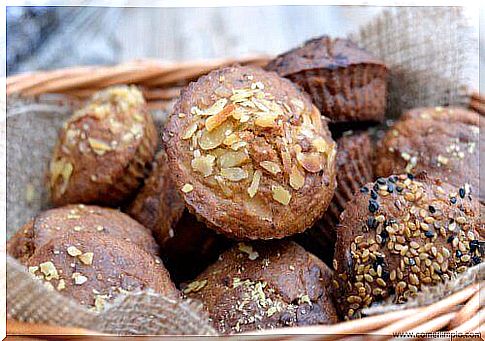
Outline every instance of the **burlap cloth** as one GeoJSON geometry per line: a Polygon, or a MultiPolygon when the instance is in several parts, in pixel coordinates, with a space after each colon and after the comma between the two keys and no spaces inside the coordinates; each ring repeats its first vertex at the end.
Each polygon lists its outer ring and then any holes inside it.
{"type": "MultiPolygon", "coordinates": [[[[391,73],[388,117],[394,117],[405,108],[429,105],[467,105],[469,101],[468,89],[478,89],[478,37],[460,8],[406,8],[387,10],[351,36],[353,40],[383,59],[390,67],[391,73]]],[[[149,291],[130,294],[119,298],[103,313],[97,314],[87,310],[65,297],[45,287],[12,258],[7,257],[7,317],[17,320],[86,328],[102,332],[120,334],[195,334],[216,335],[215,331],[195,302],[179,301],[168,299],[149,291]]],[[[78,103],[68,101],[63,97],[49,95],[35,100],[9,98],[7,104],[7,237],[11,236],[17,228],[42,209],[48,207],[44,175],[59,128],[78,103]]],[[[460,278],[456,285],[450,283],[437,290],[424,301],[436,300],[480,277],[479,267],[475,267],[460,278]]],[[[156,113],[157,121],[162,125],[165,113],[156,113]]],[[[393,307],[381,307],[379,312],[387,311],[393,307]]],[[[413,304],[420,304],[422,297],[413,304]]]]}

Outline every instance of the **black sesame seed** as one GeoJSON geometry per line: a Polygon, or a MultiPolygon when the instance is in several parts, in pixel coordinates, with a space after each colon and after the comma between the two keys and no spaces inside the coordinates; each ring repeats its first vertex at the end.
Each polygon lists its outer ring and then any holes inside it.
{"type": "Polygon", "coordinates": [[[397,177],[396,176],[392,176],[388,178],[389,181],[393,183],[395,183],[397,181],[397,177]]]}
{"type": "Polygon", "coordinates": [[[465,196],[465,190],[464,188],[460,188],[459,190],[459,194],[461,198],[464,198],[465,196]]]}
{"type": "Polygon", "coordinates": [[[369,191],[369,189],[368,188],[364,186],[365,187],[360,188],[360,192],[363,193],[368,193],[369,191]]]}
{"type": "Polygon", "coordinates": [[[376,182],[373,187],[373,190],[376,192],[380,191],[379,190],[379,186],[376,182]]]}
{"type": "Polygon", "coordinates": [[[403,190],[403,188],[399,186],[397,186],[396,189],[397,192],[401,193],[403,190]]]}
{"type": "Polygon", "coordinates": [[[476,265],[480,264],[481,262],[481,258],[478,256],[473,256],[472,259],[473,264],[476,265]]]}
{"type": "Polygon", "coordinates": [[[460,258],[462,256],[462,252],[460,250],[456,250],[456,257],[460,258]]]}
{"type": "Polygon", "coordinates": [[[477,240],[473,240],[469,242],[470,250],[472,252],[476,250],[479,246],[479,241],[477,240]]]}
{"type": "Polygon", "coordinates": [[[414,175],[409,173],[408,172],[407,177],[411,180],[415,179],[414,178],[414,175]]]}
{"type": "Polygon", "coordinates": [[[440,270],[435,270],[435,273],[439,274],[437,275],[441,275],[444,273],[440,270]]]}
{"type": "Polygon", "coordinates": [[[367,226],[371,229],[375,229],[376,227],[377,229],[378,223],[375,218],[371,216],[372,217],[368,217],[367,222],[367,226]]]}
{"type": "Polygon", "coordinates": [[[416,265],[414,258],[410,258],[409,261],[409,265],[413,266],[416,265]]]}
{"type": "Polygon", "coordinates": [[[371,190],[371,198],[375,200],[376,200],[378,196],[376,192],[373,190],[371,190]]]}
{"type": "Polygon", "coordinates": [[[388,184],[388,186],[387,190],[389,193],[393,193],[394,189],[394,185],[392,184],[388,184]]]}
{"type": "Polygon", "coordinates": [[[369,200],[369,204],[368,208],[371,213],[375,213],[379,208],[379,204],[375,201],[373,200],[369,200]]]}
{"type": "Polygon", "coordinates": [[[433,207],[435,206],[429,205],[428,210],[429,208],[430,213],[434,214],[436,211],[437,210],[433,207]]]}
{"type": "Polygon", "coordinates": [[[425,232],[425,236],[428,238],[432,238],[434,237],[434,233],[433,232],[428,230],[428,231],[425,232]]]}
{"type": "Polygon", "coordinates": [[[386,231],[388,230],[383,230],[380,235],[382,240],[381,244],[385,244],[386,243],[389,236],[388,232],[386,231]]]}
{"type": "Polygon", "coordinates": [[[452,235],[447,238],[447,243],[452,243],[452,242],[454,238],[454,236],[452,235]]]}
{"type": "Polygon", "coordinates": [[[451,199],[450,197],[450,201],[452,204],[456,204],[457,200],[456,197],[452,197],[451,199]]]}
{"type": "Polygon", "coordinates": [[[375,262],[379,265],[383,265],[384,263],[384,257],[377,255],[376,258],[375,262]]]}
{"type": "Polygon", "coordinates": [[[386,184],[386,179],[385,179],[381,177],[380,177],[376,180],[378,184],[382,185],[386,184]]]}
{"type": "Polygon", "coordinates": [[[382,272],[382,276],[381,276],[383,280],[388,281],[390,278],[390,274],[388,270],[383,269],[382,272]]]}

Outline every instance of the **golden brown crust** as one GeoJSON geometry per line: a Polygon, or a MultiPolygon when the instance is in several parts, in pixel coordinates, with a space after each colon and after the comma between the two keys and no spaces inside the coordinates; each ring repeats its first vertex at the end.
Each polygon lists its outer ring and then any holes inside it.
{"type": "Polygon", "coordinates": [[[150,288],[156,292],[174,298],[178,293],[170,278],[168,273],[161,262],[134,244],[111,236],[94,233],[81,232],[76,234],[66,234],[53,239],[36,250],[27,263],[29,270],[32,274],[45,281],[46,285],[66,296],[70,297],[96,311],[103,311],[106,302],[111,301],[122,293],[150,288]]]}
{"type": "Polygon", "coordinates": [[[133,86],[116,86],[96,93],[85,107],[75,113],[65,124],[60,133],[58,142],[54,150],[48,176],[50,184],[52,202],[57,206],[73,203],[94,203],[109,206],[117,206],[124,202],[140,184],[144,176],[145,165],[152,160],[158,143],[158,136],[151,116],[148,111],[141,92],[133,86]]]}
{"type": "Polygon", "coordinates": [[[171,170],[168,164],[166,153],[162,150],[157,155],[150,174],[146,180],[144,185],[128,208],[127,213],[143,225],[148,228],[153,232],[160,244],[162,244],[174,234],[173,230],[180,219],[185,209],[185,204],[175,188],[169,176],[171,170]]]}
{"type": "Polygon", "coordinates": [[[367,184],[347,205],[341,216],[341,226],[337,231],[337,240],[334,264],[335,275],[336,298],[341,315],[348,317],[358,317],[360,309],[394,294],[395,302],[402,303],[409,297],[414,296],[422,285],[432,285],[445,281],[457,273],[465,271],[469,266],[482,262],[477,231],[481,223],[478,201],[464,188],[459,189],[438,180],[429,179],[421,174],[418,179],[407,175],[378,178],[376,182],[367,184]]]}
{"type": "Polygon", "coordinates": [[[240,243],[221,255],[220,259],[185,287],[184,292],[188,297],[202,301],[215,327],[219,332],[226,334],[281,327],[336,323],[337,321],[335,310],[327,290],[330,286],[331,270],[314,256],[295,243],[282,241],[263,244],[256,243],[251,245],[240,243]]]}
{"type": "Polygon", "coordinates": [[[163,136],[175,185],[182,195],[189,210],[205,221],[209,227],[235,238],[264,239],[281,238],[304,230],[320,217],[328,205],[335,187],[335,145],[326,126],[321,120],[319,112],[312,105],[309,99],[287,80],[257,68],[243,67],[230,67],[214,71],[188,86],[182,93],[169,120],[163,136]]]}
{"type": "Polygon", "coordinates": [[[347,133],[337,140],[338,149],[336,158],[337,170],[337,188],[330,204],[327,210],[323,216],[313,227],[302,234],[296,236],[296,241],[323,260],[328,264],[331,264],[334,254],[334,250],[339,219],[341,213],[344,209],[346,203],[353,198],[353,194],[359,190],[362,186],[374,179],[373,171],[372,167],[374,154],[374,147],[368,132],[366,131],[358,133],[347,133]]]}
{"type": "Polygon", "coordinates": [[[40,213],[31,221],[23,227],[8,241],[7,252],[24,263],[39,248],[46,244],[52,239],[62,236],[68,233],[76,235],[87,232],[99,235],[106,235],[134,243],[152,255],[158,255],[158,246],[152,236],[150,231],[127,215],[114,209],[102,208],[97,206],[81,205],[70,205],[45,211],[40,213]]]}
{"type": "Polygon", "coordinates": [[[387,81],[388,71],[384,63],[350,41],[345,39],[331,39],[328,35],[306,41],[302,46],[289,51],[277,57],[266,66],[267,70],[275,71],[280,75],[288,78],[305,89],[311,95],[312,99],[323,115],[328,116],[332,122],[361,121],[383,121],[386,105],[387,81]]]}
{"type": "Polygon", "coordinates": [[[425,170],[430,177],[440,178],[444,181],[456,186],[462,186],[466,182],[471,186],[472,193],[483,201],[485,193],[485,186],[480,187],[480,169],[479,164],[480,150],[485,144],[480,134],[479,114],[461,108],[438,108],[418,108],[405,113],[402,117],[387,133],[379,143],[376,151],[375,172],[377,176],[387,176],[407,172],[418,173],[425,170]]]}

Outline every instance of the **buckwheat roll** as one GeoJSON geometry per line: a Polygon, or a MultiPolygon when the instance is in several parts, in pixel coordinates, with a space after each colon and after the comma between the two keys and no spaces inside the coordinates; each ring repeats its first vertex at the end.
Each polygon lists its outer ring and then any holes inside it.
{"type": "Polygon", "coordinates": [[[96,93],[84,107],[73,114],[64,125],[60,132],[58,142],[54,150],[48,173],[48,177],[50,181],[51,199],[54,205],[58,206],[75,203],[96,204],[115,207],[125,202],[139,186],[144,176],[145,166],[152,161],[158,142],[158,136],[152,118],[147,109],[142,93],[135,86],[115,86],[96,93]]]}
{"type": "Polygon", "coordinates": [[[183,91],[167,124],[164,134],[164,140],[174,183],[190,210],[212,228],[230,237],[244,239],[263,239],[280,238],[306,230],[321,216],[329,204],[335,188],[335,161],[336,147],[325,123],[307,96],[288,80],[258,68],[235,66],[214,71],[192,83],[183,91]]]}
{"type": "Polygon", "coordinates": [[[24,263],[36,250],[53,239],[58,238],[66,234],[76,234],[88,232],[98,235],[107,235],[136,244],[147,252],[155,256],[158,255],[158,246],[150,231],[133,219],[118,210],[91,205],[70,205],[63,207],[51,209],[40,213],[34,218],[18,230],[7,243],[7,253],[24,263]]]}
{"type": "Polygon", "coordinates": [[[340,220],[341,227],[337,231],[337,239],[334,263],[335,275],[335,296],[341,317],[350,318],[359,317],[361,309],[392,296],[395,303],[402,303],[414,296],[423,286],[439,284],[481,262],[483,258],[479,246],[478,228],[481,223],[479,203],[468,191],[463,191],[439,180],[428,178],[422,174],[415,178],[410,175],[402,175],[385,178],[378,178],[376,182],[365,185],[346,206],[340,220]]]}
{"type": "Polygon", "coordinates": [[[299,85],[310,94],[311,98],[322,114],[326,116],[333,122],[374,121],[382,121],[386,110],[388,69],[383,62],[347,39],[333,39],[327,36],[323,36],[306,41],[302,46],[291,50],[277,57],[266,66],[267,70],[274,71],[299,85]]]}
{"type": "Polygon", "coordinates": [[[329,291],[331,278],[331,270],[317,258],[293,242],[279,241],[266,244],[250,244],[240,243],[221,255],[220,259],[198,276],[196,280],[186,285],[183,291],[188,297],[202,302],[215,328],[222,334],[229,334],[290,326],[298,326],[334,323],[338,321],[329,291]]]}
{"type": "Polygon", "coordinates": [[[27,262],[29,272],[44,282],[46,286],[76,300],[76,301],[92,310],[100,312],[120,294],[150,289],[160,294],[173,298],[177,297],[179,293],[172,282],[168,273],[160,261],[135,244],[112,236],[95,233],[82,232],[75,234],[66,234],[53,239],[37,249],[27,262]]]}

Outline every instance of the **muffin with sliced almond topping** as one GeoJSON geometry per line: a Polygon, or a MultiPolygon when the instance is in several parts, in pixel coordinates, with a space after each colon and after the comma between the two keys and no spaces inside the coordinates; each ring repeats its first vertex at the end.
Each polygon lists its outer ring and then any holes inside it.
{"type": "Polygon", "coordinates": [[[58,292],[74,299],[82,305],[99,312],[104,310],[107,303],[111,302],[121,294],[149,289],[168,297],[176,298],[179,294],[162,263],[137,245],[127,241],[104,234],[89,232],[80,232],[76,234],[65,234],[51,240],[35,250],[26,263],[31,274],[43,281],[45,285],[58,292]]]}
{"type": "Polygon", "coordinates": [[[7,243],[7,253],[24,263],[34,252],[52,239],[57,238],[66,234],[75,234],[87,232],[99,235],[107,235],[137,244],[138,246],[154,256],[158,255],[158,245],[149,230],[127,215],[117,210],[90,205],[78,204],[80,205],[70,205],[63,207],[51,209],[40,213],[33,219],[18,230],[16,234],[11,237],[7,243]]]}
{"type": "Polygon", "coordinates": [[[346,206],[340,218],[340,226],[337,230],[337,239],[334,263],[335,277],[334,281],[336,305],[342,317],[349,318],[359,317],[361,309],[390,297],[396,303],[404,303],[409,297],[414,297],[422,287],[442,283],[465,271],[470,267],[482,262],[478,230],[481,223],[479,201],[468,192],[436,179],[429,178],[423,173],[418,176],[407,175],[391,176],[387,178],[379,178],[374,182],[365,185],[346,206]]]}
{"type": "Polygon", "coordinates": [[[127,213],[143,225],[151,230],[157,239],[160,246],[160,253],[165,265],[170,272],[175,283],[192,279],[210,264],[216,260],[222,250],[226,249],[231,244],[228,239],[205,226],[186,210],[184,202],[175,188],[170,178],[171,169],[168,164],[165,151],[160,151],[157,155],[156,160],[153,164],[152,170],[144,185],[128,208],[127,213]]]}
{"type": "Polygon", "coordinates": [[[240,243],[221,255],[220,259],[208,268],[193,281],[184,286],[183,291],[188,297],[202,302],[215,328],[222,334],[231,334],[264,329],[334,323],[338,322],[329,291],[332,273],[330,269],[317,258],[293,242],[282,241],[250,244],[240,243]]]}
{"type": "Polygon", "coordinates": [[[308,97],[289,81],[259,68],[235,66],[216,70],[190,84],[182,93],[167,124],[164,134],[164,140],[174,183],[184,199],[189,210],[217,231],[235,238],[258,239],[280,238],[303,231],[312,225],[323,213],[329,204],[335,188],[335,162],[336,146],[324,121],[308,97]]]}
{"type": "Polygon", "coordinates": [[[485,187],[480,180],[480,155],[485,147],[484,134],[480,134],[480,130],[483,126],[479,114],[463,108],[451,107],[430,107],[413,109],[407,112],[389,130],[379,143],[376,151],[375,168],[376,176],[387,176],[407,172],[417,173],[425,170],[429,176],[435,177],[458,187],[468,186],[469,190],[484,203],[485,197],[485,187]]]}
{"type": "Polygon", "coordinates": [[[141,92],[135,86],[115,86],[94,94],[87,104],[71,116],[62,128],[50,164],[48,174],[52,203],[57,206],[73,203],[93,203],[108,206],[118,206],[127,200],[139,186],[144,176],[145,166],[152,161],[159,140],[156,129],[141,92]]]}
{"type": "Polygon", "coordinates": [[[384,62],[358,46],[350,40],[338,38],[334,39],[327,36],[323,36],[306,41],[302,46],[291,50],[277,57],[266,66],[267,70],[275,71],[280,75],[288,78],[303,88],[311,97],[318,109],[333,122],[378,121],[382,121],[386,110],[388,69],[384,62]]]}

